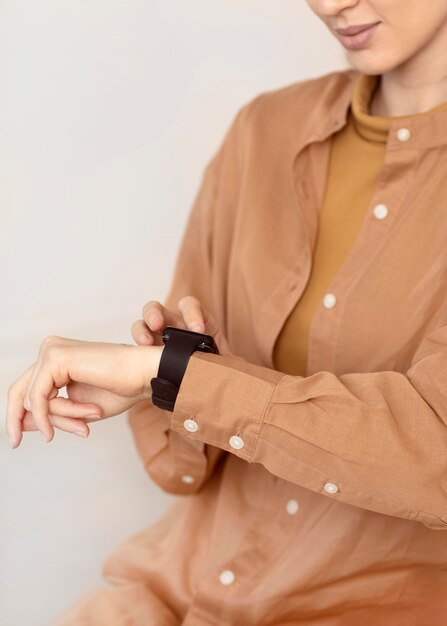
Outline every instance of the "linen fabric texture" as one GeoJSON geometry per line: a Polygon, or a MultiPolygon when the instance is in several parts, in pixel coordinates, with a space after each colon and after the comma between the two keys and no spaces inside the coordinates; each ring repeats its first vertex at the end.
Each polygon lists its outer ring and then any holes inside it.
{"type": "MultiPolygon", "coordinates": [[[[444,626],[447,613],[447,530],[447,208],[444,187],[447,174],[447,106],[429,113],[390,119],[381,164],[353,239],[323,291],[334,298],[317,302],[307,328],[305,357],[294,373],[278,369],[274,346],[309,284],[329,174],[331,149],[336,134],[347,127],[356,86],[371,90],[374,84],[353,69],[305,80],[260,94],[241,107],[206,167],[188,218],[165,305],[174,310],[181,296],[195,295],[216,318],[236,356],[194,353],[189,361],[172,414],[143,401],[127,414],[138,452],[150,478],[164,490],[178,496],[157,523],[124,541],[104,561],[102,573],[110,587],[94,590],[57,625],[196,626],[429,626],[444,626]],[[194,420],[198,427],[193,433],[185,429],[185,420],[194,420]],[[386,219],[377,219],[376,206],[386,206],[386,219]]],[[[346,162],[346,185],[350,185],[350,163],[346,162]]]]}

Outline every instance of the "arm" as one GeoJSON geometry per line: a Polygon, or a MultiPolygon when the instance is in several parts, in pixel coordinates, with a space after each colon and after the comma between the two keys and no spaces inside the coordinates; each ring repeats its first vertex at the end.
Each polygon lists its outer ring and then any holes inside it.
{"type": "Polygon", "coordinates": [[[171,429],[178,433],[185,433],[192,440],[217,446],[250,462],[261,463],[273,474],[318,493],[345,503],[380,513],[418,521],[432,529],[447,530],[447,324],[428,334],[417,350],[407,372],[385,371],[336,375],[328,371],[320,371],[308,377],[289,375],[228,356],[194,353],[188,364],[172,415],[171,429]],[[194,419],[198,425],[197,432],[186,432],[184,419],[194,419]],[[241,437],[235,443],[244,445],[238,449],[229,443],[232,436],[241,437]]]}

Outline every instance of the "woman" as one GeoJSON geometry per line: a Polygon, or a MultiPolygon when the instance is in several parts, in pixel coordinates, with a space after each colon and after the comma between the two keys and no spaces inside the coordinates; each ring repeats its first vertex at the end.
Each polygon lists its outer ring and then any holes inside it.
{"type": "Polygon", "coordinates": [[[127,410],[139,453],[150,476],[166,491],[180,495],[158,523],[128,539],[105,560],[102,573],[110,585],[93,591],[63,617],[57,626],[113,624],[139,625],[344,626],[442,626],[447,616],[447,533],[447,497],[447,215],[444,186],[447,169],[447,3],[433,0],[429,9],[418,0],[308,0],[309,5],[346,49],[354,69],[332,73],[261,94],[240,109],[220,147],[207,166],[184,235],[171,288],[164,305],[151,300],[131,330],[138,346],[89,343],[53,337],[44,341],[36,361],[11,388],[8,409],[8,431],[17,446],[23,430],[38,429],[52,437],[53,426],[72,431],[75,424],[87,433],[92,410],[105,417],[127,410]],[[162,347],[159,331],[168,324],[214,335],[221,354],[192,354],[172,413],[152,405],[148,381],[157,373],[162,347]],[[73,404],[55,395],[66,382],[73,404]]]}

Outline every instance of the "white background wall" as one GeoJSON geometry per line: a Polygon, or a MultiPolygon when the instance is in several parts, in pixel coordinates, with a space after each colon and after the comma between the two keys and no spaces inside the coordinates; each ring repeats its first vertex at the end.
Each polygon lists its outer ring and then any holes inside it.
{"type": "MultiPolygon", "coordinates": [[[[0,0],[0,323],[0,405],[5,415],[7,387],[34,361],[41,339],[50,334],[97,341],[132,342],[129,328],[149,299],[162,299],[167,292],[179,240],[203,170],[239,107],[259,93],[348,66],[342,48],[302,0],[0,0]]],[[[9,626],[47,626],[92,587],[103,584],[99,569],[104,558],[120,541],[155,521],[174,496],[163,493],[146,475],[136,452],[124,414],[92,427],[87,440],[58,430],[52,443],[44,443],[39,433],[26,433],[18,449],[11,450],[3,427],[0,436],[0,623],[9,626]]]]}

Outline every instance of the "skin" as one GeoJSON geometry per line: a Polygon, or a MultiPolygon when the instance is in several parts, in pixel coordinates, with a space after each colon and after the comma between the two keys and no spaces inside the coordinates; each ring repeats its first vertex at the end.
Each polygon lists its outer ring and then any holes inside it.
{"type": "Polygon", "coordinates": [[[335,37],[339,40],[334,28],[346,28],[350,26],[381,22],[367,46],[357,50],[344,49],[352,66],[363,74],[382,76],[372,101],[370,114],[393,117],[423,113],[447,101],[447,0],[307,0],[309,7],[320,18],[335,37]]]}
{"type": "MultiPolygon", "coordinates": [[[[150,347],[76,340],[55,336],[51,336],[44,339],[40,347],[37,359],[9,389],[6,419],[6,427],[13,449],[20,444],[22,427],[26,412],[31,416],[35,425],[41,432],[45,441],[52,441],[54,434],[53,427],[65,422],[62,418],[72,416],[86,417],[95,415],[105,418],[122,413],[139,401],[150,397],[150,379],[157,374],[162,348],[157,346],[150,347]],[[57,397],[59,389],[66,386],[69,398],[57,397]]],[[[80,425],[74,423],[79,435],[82,431],[80,425]]],[[[89,428],[83,423],[87,435],[89,428]]],[[[89,417],[89,421],[96,418],[89,417]]]]}
{"type": "Polygon", "coordinates": [[[55,428],[86,437],[90,432],[88,423],[121,414],[137,403],[151,398],[150,380],[157,375],[160,360],[164,345],[161,336],[163,328],[168,325],[198,332],[204,332],[213,336],[220,354],[233,356],[227,341],[213,317],[194,296],[185,296],[178,302],[178,311],[170,311],[158,301],[149,301],[143,308],[143,319],[137,320],[132,327],[132,333],[137,345],[91,342],[55,336],[49,336],[42,341],[36,360],[9,388],[6,416],[6,430],[13,448],[19,447],[25,431],[41,431],[44,441],[53,441],[55,428]],[[57,395],[64,386],[67,392],[67,398],[57,395]]]}

